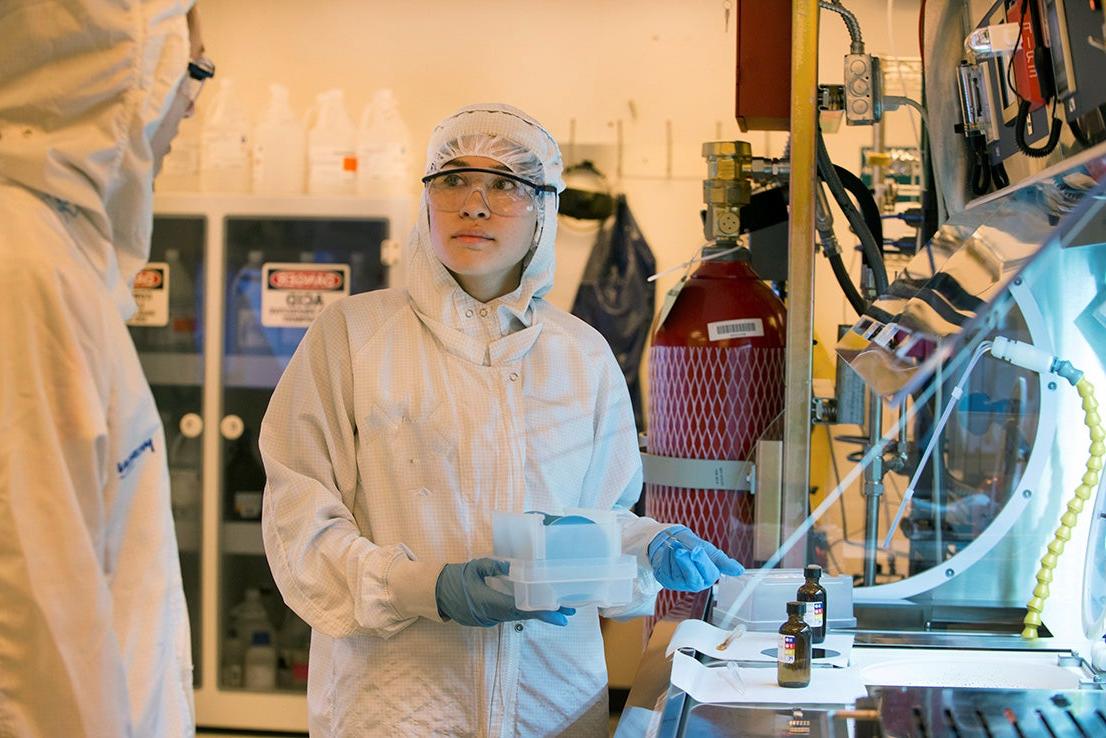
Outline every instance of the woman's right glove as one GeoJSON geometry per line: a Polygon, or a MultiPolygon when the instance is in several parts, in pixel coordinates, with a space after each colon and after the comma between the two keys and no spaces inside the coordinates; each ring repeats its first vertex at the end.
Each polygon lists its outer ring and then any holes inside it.
{"type": "Polygon", "coordinates": [[[509,563],[488,558],[480,558],[461,564],[447,564],[438,576],[435,592],[439,614],[465,626],[488,627],[504,622],[533,619],[560,626],[567,626],[567,617],[576,613],[574,608],[562,607],[557,611],[523,611],[516,609],[513,597],[494,590],[484,581],[488,576],[506,575],[509,571],[509,563]]]}
{"type": "Polygon", "coordinates": [[[677,525],[666,529],[655,537],[648,547],[648,556],[658,582],[669,590],[696,592],[709,588],[719,579],[720,575],[738,576],[744,572],[743,566],[707,541],[702,539],[685,526],[677,525]]]}

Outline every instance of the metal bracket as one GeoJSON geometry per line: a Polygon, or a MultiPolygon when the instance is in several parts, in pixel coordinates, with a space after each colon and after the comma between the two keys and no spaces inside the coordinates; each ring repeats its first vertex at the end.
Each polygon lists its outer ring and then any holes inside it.
{"type": "Polygon", "coordinates": [[[845,111],[845,92],[844,85],[828,84],[818,85],[817,95],[818,107],[819,111],[824,112],[845,111]]]}
{"type": "Polygon", "coordinates": [[[836,422],[837,410],[837,402],[835,398],[829,397],[812,397],[811,404],[811,417],[812,423],[819,424],[832,424],[836,422]]]}
{"type": "Polygon", "coordinates": [[[962,128],[960,132],[966,136],[973,134],[987,134],[987,108],[983,103],[985,92],[982,69],[977,65],[962,61],[958,69],[958,86],[962,128]]]}

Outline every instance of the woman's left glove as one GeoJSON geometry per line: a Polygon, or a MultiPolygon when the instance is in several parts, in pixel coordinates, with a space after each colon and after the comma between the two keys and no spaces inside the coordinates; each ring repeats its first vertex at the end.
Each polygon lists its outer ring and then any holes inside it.
{"type": "Polygon", "coordinates": [[[746,571],[741,564],[728,556],[710,543],[700,538],[684,525],[670,527],[658,534],[648,546],[648,556],[656,578],[660,584],[671,590],[697,592],[712,586],[718,579],[720,575],[737,576],[746,571]]]}

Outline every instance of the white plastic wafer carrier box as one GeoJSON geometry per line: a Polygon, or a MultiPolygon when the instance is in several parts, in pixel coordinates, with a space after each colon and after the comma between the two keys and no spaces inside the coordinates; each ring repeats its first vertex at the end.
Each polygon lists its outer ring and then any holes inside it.
{"type": "Polygon", "coordinates": [[[621,552],[621,533],[614,511],[587,509],[568,509],[558,516],[540,512],[493,513],[493,545],[495,558],[508,561],[511,569],[507,575],[488,580],[492,587],[513,596],[519,610],[555,610],[562,606],[577,608],[590,606],[607,607],[624,605],[630,602],[637,569],[636,558],[621,552]]]}

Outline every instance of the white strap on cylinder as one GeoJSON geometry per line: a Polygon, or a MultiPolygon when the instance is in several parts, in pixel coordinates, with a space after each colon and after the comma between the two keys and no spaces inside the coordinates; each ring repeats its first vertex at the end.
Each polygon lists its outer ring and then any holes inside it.
{"type": "Polygon", "coordinates": [[[749,491],[753,488],[754,463],[746,461],[698,459],[691,459],[653,455],[644,452],[641,454],[645,481],[652,484],[695,489],[722,489],[736,491],[749,491]]]}

